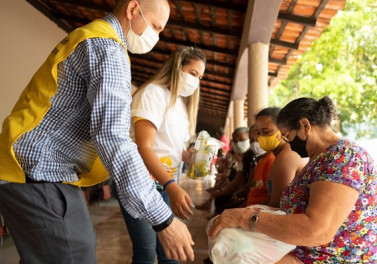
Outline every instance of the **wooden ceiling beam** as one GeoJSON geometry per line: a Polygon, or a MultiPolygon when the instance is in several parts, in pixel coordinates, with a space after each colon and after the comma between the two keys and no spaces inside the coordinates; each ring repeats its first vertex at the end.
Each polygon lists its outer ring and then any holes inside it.
{"type": "MultiPolygon", "coordinates": [[[[201,25],[202,23],[201,18],[197,4],[194,4],[194,11],[196,19],[196,23],[197,25],[201,25]]],[[[200,42],[203,43],[204,43],[204,39],[203,32],[202,30],[197,31],[199,32],[200,42]]],[[[184,23],[181,24],[186,24],[184,22],[186,21],[180,21],[184,23]]],[[[186,27],[183,25],[182,25],[182,27],[186,27]]]]}
{"type": "Polygon", "coordinates": [[[223,82],[215,80],[210,79],[204,76],[201,80],[208,82],[211,82],[217,84],[229,86],[232,86],[232,82],[223,82]]]}
{"type": "MultiPolygon", "coordinates": [[[[150,69],[154,71],[152,72],[154,72],[159,69],[160,69],[160,68],[154,65],[149,65],[141,63],[137,61],[134,61],[131,63],[131,67],[135,65],[139,67],[149,68],[150,69]]],[[[150,70],[149,72],[151,72],[150,70]]]]}
{"type": "MultiPolygon", "coordinates": [[[[147,54],[132,54],[130,55],[131,59],[131,66],[132,64],[132,58],[134,57],[138,59],[145,60],[150,62],[159,63],[161,64],[165,61],[152,57],[150,53],[147,54]]],[[[233,74],[227,74],[222,72],[214,71],[213,71],[206,69],[205,72],[205,74],[211,74],[209,75],[219,76],[233,80],[233,74]]],[[[155,48],[152,50],[152,54],[154,52],[160,53],[160,50],[155,48]]],[[[207,63],[210,63],[208,60],[207,63]]],[[[165,50],[164,53],[162,54],[165,54],[165,50]]],[[[219,65],[223,66],[220,64],[219,64],[219,65]]],[[[171,53],[166,53],[169,54],[171,53]]]]}
{"type": "MultiPolygon", "coordinates": [[[[230,91],[224,89],[220,89],[215,87],[211,87],[206,85],[201,85],[201,92],[204,93],[208,93],[223,97],[229,99],[230,97],[230,91]]],[[[142,83],[148,80],[151,76],[146,73],[141,72],[137,70],[134,70],[132,73],[132,78],[133,80],[142,82],[142,83]]]]}
{"type": "Polygon", "coordinates": [[[204,104],[209,101],[210,102],[215,103],[228,107],[229,103],[229,101],[217,100],[212,98],[206,97],[201,97],[200,99],[200,103],[204,103],[204,104]]]}
{"type": "Polygon", "coordinates": [[[221,112],[225,112],[227,111],[227,107],[223,106],[225,107],[219,107],[219,106],[215,104],[211,104],[207,103],[208,104],[199,104],[199,108],[205,107],[209,107],[207,108],[221,112]]]}
{"type": "Polygon", "coordinates": [[[283,64],[284,66],[287,62],[287,59],[279,59],[271,58],[270,56],[269,61],[269,62],[281,65],[283,64]]]}
{"type": "MultiPolygon", "coordinates": [[[[241,37],[242,31],[229,29],[210,26],[206,26],[200,23],[195,23],[182,20],[173,19],[169,19],[167,24],[169,25],[167,26],[177,26],[190,29],[207,32],[210,33],[223,35],[227,36],[231,36],[239,38],[241,37]]],[[[62,14],[60,13],[55,13],[54,16],[61,19],[68,20],[81,23],[86,24],[90,22],[90,20],[75,16],[62,14]]],[[[99,10],[102,11],[104,10],[99,10]]]]}
{"type": "Polygon", "coordinates": [[[238,50],[234,49],[223,48],[211,45],[207,45],[200,43],[192,43],[194,42],[184,40],[169,38],[162,35],[160,35],[160,39],[161,41],[170,43],[178,45],[189,46],[193,46],[204,50],[221,53],[225,54],[236,55],[237,55],[238,50]]]}
{"type": "Polygon", "coordinates": [[[278,19],[284,21],[302,25],[306,26],[315,27],[316,25],[317,19],[314,17],[308,17],[300,16],[289,13],[287,13],[279,12],[278,17],[278,19]]]}
{"type": "Polygon", "coordinates": [[[313,16],[314,17],[316,17],[316,19],[325,7],[329,1],[330,0],[323,0],[318,7],[313,16]]]}
{"type": "Polygon", "coordinates": [[[73,28],[69,25],[57,18],[54,13],[53,13],[44,5],[40,3],[40,1],[27,0],[28,3],[30,4],[54,22],[67,33],[73,30],[73,28]]]}
{"type": "Polygon", "coordinates": [[[106,12],[110,12],[114,9],[113,8],[106,5],[107,6],[103,5],[95,4],[94,1],[86,1],[84,2],[80,1],[79,3],[75,0],[47,0],[47,2],[56,2],[61,4],[62,3],[70,5],[77,7],[78,6],[93,10],[106,12]]]}
{"type": "MultiPolygon", "coordinates": [[[[235,65],[231,63],[226,62],[222,62],[213,60],[207,60],[207,63],[220,66],[234,69],[235,67],[235,65]]],[[[163,50],[157,47],[154,47],[151,52],[153,53],[154,52],[161,54],[166,55],[166,59],[173,51],[165,50],[163,50]]],[[[150,60],[150,53],[146,54],[131,54],[131,58],[134,57],[147,60],[150,60]]],[[[163,60],[159,60],[157,59],[156,63],[161,63],[161,65],[164,61],[163,60]]]]}
{"type": "MultiPolygon", "coordinates": [[[[235,30],[230,30],[199,25],[196,23],[191,23],[186,21],[174,20],[169,19],[168,24],[174,25],[200,30],[207,31],[212,33],[229,35],[239,37],[243,33],[235,30]]],[[[209,0],[185,0],[188,2],[219,8],[224,8],[231,11],[239,11],[245,13],[247,6],[243,5],[226,2],[215,1],[209,0]]],[[[288,13],[279,12],[278,19],[290,22],[304,25],[314,27],[316,24],[316,17],[309,17],[299,16],[288,13]]],[[[74,0],[47,0],[50,2],[57,2],[66,4],[71,5],[78,6],[98,11],[107,12],[111,12],[112,8],[108,6],[96,4],[92,2],[78,2],[74,0]]],[[[33,1],[27,0],[29,3],[37,1],[33,1]]],[[[177,2],[183,2],[182,1],[174,1],[177,2]]],[[[328,3],[328,0],[324,1],[328,3]]],[[[325,5],[321,4],[321,6],[325,5]]]]}
{"type": "Polygon", "coordinates": [[[221,108],[222,109],[227,109],[228,106],[220,103],[218,103],[223,101],[200,101],[200,103],[205,105],[209,105],[221,108]]]}
{"type": "Polygon", "coordinates": [[[201,84],[200,87],[203,88],[212,90],[216,92],[217,93],[222,94],[226,96],[230,96],[231,92],[231,90],[219,88],[213,86],[201,84]]]}
{"type": "Polygon", "coordinates": [[[268,76],[275,77],[279,76],[278,75],[278,72],[268,72],[268,76]]]}
{"type": "Polygon", "coordinates": [[[226,111],[222,111],[214,110],[211,108],[203,106],[200,106],[198,110],[198,112],[204,112],[209,114],[214,115],[218,117],[225,117],[226,115],[226,111]]]}
{"type": "Polygon", "coordinates": [[[227,107],[218,107],[217,105],[213,104],[199,104],[199,108],[213,110],[211,111],[225,112],[227,111],[227,107]]]}
{"type": "Polygon", "coordinates": [[[203,97],[203,93],[204,94],[210,98],[212,98],[218,100],[230,101],[230,96],[228,96],[220,94],[211,93],[210,91],[201,89],[201,93],[203,97]]]}
{"type": "Polygon", "coordinates": [[[196,30],[203,31],[210,33],[219,34],[229,36],[233,36],[239,38],[241,37],[242,31],[223,28],[210,26],[206,26],[200,23],[195,23],[182,20],[170,19],[169,19],[167,24],[172,25],[187,28],[196,30]]]}
{"type": "Polygon", "coordinates": [[[237,11],[242,13],[246,13],[247,7],[247,5],[245,5],[233,3],[230,1],[225,1],[207,0],[181,0],[181,2],[186,2],[199,4],[208,6],[212,6],[217,8],[221,8],[223,9],[237,11]]]}
{"type": "MultiPolygon", "coordinates": [[[[330,0],[323,0],[318,7],[312,17],[317,18],[318,16],[322,11],[325,7],[329,1],[330,0]]],[[[296,43],[300,43],[302,39],[303,39],[310,28],[310,26],[305,26],[303,30],[301,31],[300,36],[296,39],[296,43]]],[[[286,55],[284,60],[287,61],[287,60],[291,55],[293,51],[292,48],[286,55]]],[[[276,71],[278,74],[282,66],[282,64],[280,64],[276,71]]],[[[271,77],[273,77],[272,75],[271,77]]]]}
{"type": "Polygon", "coordinates": [[[282,41],[278,39],[271,39],[270,42],[273,45],[279,46],[295,50],[298,50],[299,46],[299,42],[292,43],[290,42],[282,41]]]}

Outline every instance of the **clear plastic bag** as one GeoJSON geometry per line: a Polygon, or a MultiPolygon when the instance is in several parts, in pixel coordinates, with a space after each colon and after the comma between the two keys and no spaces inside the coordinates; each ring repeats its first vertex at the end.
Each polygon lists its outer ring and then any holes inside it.
{"type": "MultiPolygon", "coordinates": [[[[225,228],[219,232],[214,240],[209,239],[209,251],[211,260],[215,264],[270,264],[278,262],[282,258],[296,247],[295,245],[291,245],[274,239],[264,234],[244,230],[240,228],[225,228]]],[[[272,208],[262,205],[254,205],[247,208],[257,208],[265,212],[283,215],[286,213],[279,210],[273,210],[272,208]]],[[[212,223],[213,218],[207,226],[207,233],[212,223]]]]}
{"type": "Polygon", "coordinates": [[[194,147],[194,152],[192,156],[191,161],[188,168],[187,177],[194,179],[207,176],[210,172],[213,158],[217,155],[218,149],[223,147],[224,143],[212,137],[205,131],[201,131],[199,134],[194,147]]]}

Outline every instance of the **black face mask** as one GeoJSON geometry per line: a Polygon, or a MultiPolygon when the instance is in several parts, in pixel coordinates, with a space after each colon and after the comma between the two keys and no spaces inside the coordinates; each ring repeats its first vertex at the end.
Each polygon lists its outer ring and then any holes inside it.
{"type": "Polygon", "coordinates": [[[294,139],[291,141],[289,143],[291,147],[292,151],[294,151],[299,154],[302,158],[305,158],[309,156],[306,150],[306,140],[302,140],[296,135],[294,139]]]}

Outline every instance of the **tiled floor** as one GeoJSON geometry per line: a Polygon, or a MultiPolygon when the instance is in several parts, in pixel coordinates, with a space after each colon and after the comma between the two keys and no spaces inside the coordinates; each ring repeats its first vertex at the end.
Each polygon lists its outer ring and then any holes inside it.
{"type": "MultiPolygon", "coordinates": [[[[90,205],[89,209],[94,227],[95,226],[97,237],[97,258],[99,264],[126,264],[131,263],[132,247],[128,234],[116,201],[112,199],[110,200],[90,205]]],[[[207,238],[205,229],[208,222],[207,218],[213,212],[194,210],[194,214],[190,219],[185,222],[189,229],[195,243],[194,249],[195,255],[195,261],[190,263],[203,263],[203,259],[208,257],[207,249],[208,251],[207,238]]],[[[189,194],[195,204],[200,204],[208,198],[208,193],[204,190],[214,184],[214,177],[210,176],[197,180],[186,179],[184,175],[180,180],[179,183],[189,194]]],[[[3,244],[0,250],[0,264],[15,264],[19,262],[18,254],[10,236],[4,236],[3,244]]]]}

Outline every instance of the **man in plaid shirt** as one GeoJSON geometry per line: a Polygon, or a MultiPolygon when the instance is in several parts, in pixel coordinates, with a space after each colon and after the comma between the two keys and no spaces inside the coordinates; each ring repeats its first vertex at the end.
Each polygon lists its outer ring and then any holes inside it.
{"type": "Polygon", "coordinates": [[[146,53],[157,43],[158,36],[167,22],[170,10],[167,0],[118,0],[114,11],[102,20],[95,21],[80,29],[74,31],[56,47],[25,89],[11,114],[4,122],[0,140],[0,207],[17,247],[22,263],[96,263],[95,250],[95,236],[86,205],[81,190],[72,184],[80,180],[80,176],[89,172],[97,154],[116,185],[122,204],[133,217],[143,218],[153,225],[168,257],[181,261],[194,258],[191,236],[185,225],[176,219],[157,191],[134,144],[129,137],[131,92],[131,79],[130,66],[127,50],[136,53],[146,53]]]}

